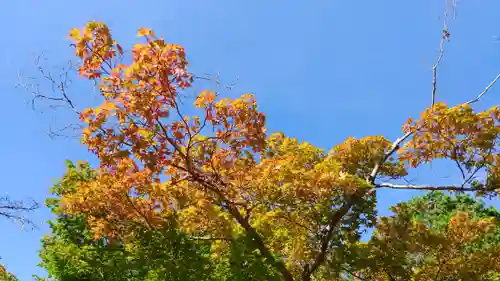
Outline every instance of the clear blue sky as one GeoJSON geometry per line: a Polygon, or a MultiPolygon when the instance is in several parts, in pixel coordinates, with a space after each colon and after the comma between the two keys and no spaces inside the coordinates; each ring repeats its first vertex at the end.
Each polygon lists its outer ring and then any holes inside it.
{"type": "MultiPolygon", "coordinates": [[[[136,40],[136,30],[143,26],[150,27],[169,41],[185,45],[194,73],[219,73],[227,81],[240,76],[236,92],[255,92],[262,109],[267,113],[270,131],[279,130],[325,148],[330,148],[347,137],[384,134],[392,140],[399,135],[401,124],[410,116],[415,116],[430,102],[431,80],[430,67],[435,59],[442,26],[442,0],[396,1],[338,1],[334,0],[290,1],[173,1],[169,0],[141,1],[37,1],[0,1],[0,23],[4,30],[0,46],[0,147],[1,153],[0,168],[2,180],[0,192],[19,198],[31,196],[42,202],[53,180],[64,173],[64,159],[84,159],[89,157],[85,149],[76,142],[63,139],[53,141],[45,135],[53,115],[33,113],[26,101],[29,96],[13,86],[18,82],[17,70],[32,71],[31,54],[45,50],[51,64],[59,64],[72,57],[66,36],[70,28],[83,26],[87,20],[101,20],[108,24],[124,47],[136,40]]],[[[458,18],[451,24],[452,34],[439,75],[439,97],[453,103],[464,101],[480,91],[500,70],[500,43],[493,36],[500,35],[500,2],[493,0],[463,0],[458,3],[458,18]]],[[[16,224],[0,221],[0,255],[4,264],[22,280],[31,280],[31,273],[44,274],[37,268],[39,240],[48,230],[44,223],[50,216],[45,208],[30,216],[41,225],[39,230],[21,232],[16,224]]],[[[380,192],[380,208],[385,211],[389,205],[410,198],[407,192],[380,192]]],[[[500,101],[500,85],[487,95],[482,104],[492,105],[500,101]]],[[[80,97],[90,96],[86,88],[74,87],[71,93],[80,97]]],[[[420,178],[423,182],[430,181],[431,172],[420,178]]],[[[59,115],[59,122],[64,122],[70,116],[59,115]]],[[[446,175],[447,171],[437,169],[432,172],[446,175]]]]}

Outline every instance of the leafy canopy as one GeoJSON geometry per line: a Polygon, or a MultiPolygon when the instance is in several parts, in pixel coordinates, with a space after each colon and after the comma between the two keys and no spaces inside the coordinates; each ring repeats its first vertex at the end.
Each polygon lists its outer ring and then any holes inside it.
{"type": "MultiPolygon", "coordinates": [[[[62,212],[73,217],[83,213],[95,239],[129,239],[138,235],[137,225],[153,230],[164,229],[174,218],[179,231],[194,239],[210,239],[218,242],[211,245],[211,256],[226,251],[237,237],[247,236],[257,254],[285,280],[334,280],[341,277],[346,268],[345,264],[356,257],[362,230],[375,225],[376,189],[384,188],[463,191],[475,191],[485,195],[498,194],[500,174],[498,147],[500,111],[498,105],[481,112],[474,112],[471,107],[472,102],[450,107],[443,103],[436,103],[424,111],[418,120],[409,120],[403,127],[403,136],[392,142],[382,136],[371,136],[359,139],[351,138],[327,151],[278,133],[268,135],[265,126],[265,115],[259,111],[253,94],[245,94],[236,99],[222,98],[217,91],[203,90],[193,101],[193,107],[187,107],[183,91],[192,85],[194,78],[188,71],[185,51],[181,46],[165,42],[148,29],[140,29],[138,35],[144,41],[133,46],[129,65],[122,63],[126,57],[122,47],[113,40],[109,28],[102,23],[90,22],[82,29],[73,29],[70,34],[76,46],[76,55],[81,59],[80,74],[98,84],[104,101],[100,106],[84,109],[79,115],[85,126],[81,141],[99,158],[100,168],[93,170],[93,179],[78,181],[73,192],[61,195],[62,212]],[[403,184],[399,181],[413,169],[438,158],[455,162],[463,176],[463,182],[442,186],[422,186],[403,184]],[[487,175],[482,179],[477,177],[479,172],[487,175]]],[[[472,221],[464,213],[449,222],[447,243],[470,242],[487,232],[489,221],[472,221]]],[[[422,247],[430,247],[425,228],[416,225],[414,241],[423,241],[422,247]]],[[[389,230],[379,227],[382,238],[399,226],[384,222],[389,230]]],[[[386,255],[391,246],[380,253],[375,252],[371,255],[386,255]]]]}

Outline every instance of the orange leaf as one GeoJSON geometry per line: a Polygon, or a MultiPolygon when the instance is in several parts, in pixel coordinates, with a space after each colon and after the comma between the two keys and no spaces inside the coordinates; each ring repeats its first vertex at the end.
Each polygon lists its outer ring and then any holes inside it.
{"type": "Polygon", "coordinates": [[[144,36],[151,35],[152,31],[151,30],[144,27],[143,26],[140,30],[139,28],[138,35],[139,36],[144,36]]]}

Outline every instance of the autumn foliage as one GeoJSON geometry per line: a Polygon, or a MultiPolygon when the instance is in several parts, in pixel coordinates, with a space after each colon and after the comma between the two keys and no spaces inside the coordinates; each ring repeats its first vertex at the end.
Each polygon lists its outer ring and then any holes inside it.
{"type": "MultiPolygon", "coordinates": [[[[372,246],[359,246],[362,229],[376,225],[376,190],[380,188],[462,191],[476,191],[480,194],[495,194],[499,192],[500,176],[498,142],[500,130],[500,108],[496,106],[481,112],[472,111],[472,102],[449,107],[443,103],[436,103],[424,111],[418,120],[409,120],[403,127],[403,136],[393,142],[382,136],[371,136],[359,139],[351,138],[327,151],[278,133],[267,134],[265,123],[265,114],[259,111],[254,95],[245,94],[236,99],[222,98],[218,92],[204,90],[192,101],[192,107],[182,92],[196,81],[189,72],[185,52],[181,46],[168,43],[148,29],[140,29],[138,35],[143,42],[133,46],[130,56],[112,37],[109,28],[102,23],[90,22],[82,29],[72,29],[70,36],[74,41],[76,54],[82,61],[78,72],[84,77],[97,82],[104,101],[100,106],[83,110],[79,115],[85,126],[81,140],[99,159],[100,165],[92,179],[81,180],[74,191],[63,196],[62,205],[66,214],[85,214],[96,240],[102,237],[126,241],[133,238],[138,228],[159,229],[175,218],[181,230],[194,239],[214,239],[211,254],[216,255],[231,246],[232,241],[240,236],[249,237],[255,250],[278,272],[283,280],[339,280],[346,269],[354,270],[353,274],[373,280],[433,280],[428,275],[436,272],[430,269],[389,272],[399,279],[389,279],[380,264],[400,254],[400,240],[416,247],[407,251],[436,251],[435,244],[443,245],[437,258],[454,261],[442,270],[442,274],[457,271],[462,261],[454,256],[456,246],[474,240],[490,230],[492,222],[488,220],[473,221],[464,212],[451,219],[446,238],[428,232],[424,225],[411,225],[382,221],[377,238],[372,246]],[[455,162],[463,177],[463,182],[440,186],[410,185],[401,180],[413,169],[438,158],[455,162]],[[355,264],[362,252],[379,260],[369,270],[355,264]],[[399,237],[391,242],[384,238],[392,235],[399,237]]],[[[488,251],[470,259],[484,259],[488,251]]],[[[484,273],[491,269],[486,266],[478,270],[484,273]]],[[[500,262],[497,255],[492,261],[500,262]]]]}

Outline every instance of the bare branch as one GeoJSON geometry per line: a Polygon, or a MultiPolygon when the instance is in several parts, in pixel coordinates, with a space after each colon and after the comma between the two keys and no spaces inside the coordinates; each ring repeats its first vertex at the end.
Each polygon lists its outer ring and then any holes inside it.
{"type": "Polygon", "coordinates": [[[500,80],[500,74],[497,74],[496,76],[484,90],[475,98],[465,103],[466,104],[471,104],[479,101],[481,97],[485,95],[490,89],[492,87],[493,87],[498,80],[499,78],[500,80]]]}
{"type": "Polygon", "coordinates": [[[443,31],[442,37],[440,43],[440,48],[437,60],[436,61],[433,65],[432,68],[433,77],[432,82],[432,101],[431,105],[433,106],[435,103],[437,88],[437,69],[444,55],[444,47],[445,41],[448,37],[449,39],[450,34],[446,28],[445,24],[443,31]]]}
{"type": "Polygon", "coordinates": [[[444,50],[445,42],[450,40],[450,36],[451,36],[448,25],[449,14],[448,9],[452,9],[455,15],[455,4],[456,6],[455,0],[444,0],[445,7],[442,34],[439,46],[439,53],[435,63],[433,64],[432,69],[433,76],[432,83],[432,101],[431,106],[434,106],[436,100],[437,84],[437,71],[442,59],[444,55],[444,50]]]}
{"type": "Polygon", "coordinates": [[[428,185],[430,186],[420,185],[412,185],[400,184],[384,183],[380,183],[375,185],[376,188],[382,188],[401,189],[422,190],[439,191],[437,190],[446,191],[457,191],[461,192],[470,191],[494,191],[492,190],[488,190],[476,189],[469,187],[451,185],[447,186],[436,186],[428,185]]]}
{"type": "Polygon", "coordinates": [[[466,180],[464,177],[464,183],[463,181],[462,187],[466,185],[467,184],[468,184],[474,179],[476,174],[483,168],[485,167],[484,165],[480,165],[476,167],[476,168],[470,175],[466,180]]]}
{"type": "MultiPolygon", "coordinates": [[[[78,114],[78,112],[73,102],[68,95],[67,90],[72,81],[69,77],[69,73],[74,70],[76,65],[72,61],[68,61],[68,66],[61,69],[58,79],[54,77],[52,73],[46,70],[41,61],[44,57],[43,54],[37,55],[35,54],[33,61],[39,75],[45,80],[49,81],[51,89],[53,93],[51,96],[41,92],[39,83],[25,83],[22,75],[18,70],[18,79],[21,81],[15,85],[32,94],[32,98],[31,102],[33,110],[35,110],[36,100],[47,100],[61,102],[58,104],[48,106],[52,108],[61,107],[67,107],[78,114]]],[[[30,77],[26,77],[32,81],[36,78],[30,77]]]]}
{"type": "Polygon", "coordinates": [[[61,128],[53,130],[51,126],[49,124],[49,131],[48,136],[51,138],[59,137],[70,138],[79,138],[81,135],[79,131],[79,130],[83,129],[83,125],[79,124],[70,124],[61,128]],[[72,135],[68,135],[62,133],[68,130],[71,130],[76,133],[72,135]]]}
{"type": "Polygon", "coordinates": [[[13,221],[20,222],[24,228],[25,225],[30,225],[35,228],[35,224],[29,219],[25,215],[25,213],[34,211],[40,207],[37,202],[33,200],[12,200],[7,196],[2,196],[0,199],[0,216],[8,219],[13,221]]]}

